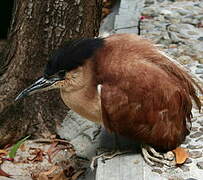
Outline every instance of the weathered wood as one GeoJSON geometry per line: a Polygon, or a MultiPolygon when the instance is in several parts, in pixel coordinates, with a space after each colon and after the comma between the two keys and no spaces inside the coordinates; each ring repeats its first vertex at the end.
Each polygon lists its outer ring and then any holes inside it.
{"type": "Polygon", "coordinates": [[[101,0],[87,0],[83,1],[67,0],[45,0],[29,1],[19,0],[15,2],[13,13],[13,18],[11,23],[10,32],[8,36],[8,46],[3,54],[5,59],[1,69],[0,74],[4,74],[0,78],[0,145],[11,143],[22,137],[27,133],[31,134],[40,135],[44,134],[48,135],[55,132],[56,124],[62,121],[67,111],[60,99],[60,95],[55,92],[49,92],[32,96],[16,102],[14,100],[18,93],[23,89],[29,85],[35,80],[43,75],[44,67],[47,62],[50,53],[66,41],[73,38],[84,37],[93,37],[98,34],[101,11],[101,0]]]}
{"type": "Polygon", "coordinates": [[[157,174],[153,173],[150,171],[148,166],[143,160],[142,156],[140,156],[140,154],[130,154],[128,155],[123,155],[115,157],[111,160],[107,160],[104,164],[99,158],[98,165],[96,175],[96,180],[144,180],[153,180],[151,179],[158,180],[164,180],[167,178],[161,177],[157,174]]]}

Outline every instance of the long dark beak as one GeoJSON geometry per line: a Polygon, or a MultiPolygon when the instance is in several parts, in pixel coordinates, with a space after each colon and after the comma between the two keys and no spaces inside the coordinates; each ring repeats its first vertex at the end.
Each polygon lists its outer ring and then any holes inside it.
{"type": "Polygon", "coordinates": [[[49,79],[47,79],[43,77],[37,80],[37,81],[27,88],[22,91],[16,98],[15,101],[18,100],[22,98],[30,95],[40,91],[48,90],[48,86],[49,87],[52,85],[57,81],[62,80],[61,78],[57,77],[56,77],[49,79]]]}

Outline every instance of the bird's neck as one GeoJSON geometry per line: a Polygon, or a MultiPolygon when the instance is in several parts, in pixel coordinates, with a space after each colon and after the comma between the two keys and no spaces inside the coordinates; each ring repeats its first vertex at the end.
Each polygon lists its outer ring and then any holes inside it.
{"type": "Polygon", "coordinates": [[[98,94],[96,84],[95,84],[93,72],[91,72],[91,66],[85,68],[81,78],[83,78],[83,80],[82,81],[80,80],[79,82],[86,82],[79,88],[76,88],[70,91],[68,87],[68,89],[64,88],[60,90],[61,92],[61,96],[65,104],[71,109],[83,117],[91,121],[100,123],[101,121],[101,105],[100,97],[98,94]]]}

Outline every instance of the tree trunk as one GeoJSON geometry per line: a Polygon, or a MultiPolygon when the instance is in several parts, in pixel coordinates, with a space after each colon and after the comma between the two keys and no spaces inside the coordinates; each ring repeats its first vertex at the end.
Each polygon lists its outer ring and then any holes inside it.
{"type": "Polygon", "coordinates": [[[8,41],[8,45],[6,50],[4,53],[4,65],[1,69],[2,76],[0,78],[0,144],[2,145],[14,142],[18,139],[27,134],[43,135],[47,134],[54,133],[56,125],[60,123],[67,111],[67,109],[60,100],[59,93],[54,91],[32,96],[16,102],[14,100],[18,93],[33,82],[37,78],[43,75],[43,71],[44,67],[47,62],[50,52],[60,46],[63,42],[73,38],[84,37],[92,37],[98,35],[99,23],[100,25],[101,0],[42,0],[30,1],[18,0],[15,3],[8,41]]]}

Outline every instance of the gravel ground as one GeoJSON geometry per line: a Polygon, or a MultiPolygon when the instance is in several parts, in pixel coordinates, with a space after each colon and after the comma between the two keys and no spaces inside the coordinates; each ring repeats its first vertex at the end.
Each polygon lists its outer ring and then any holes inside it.
{"type": "MultiPolygon", "coordinates": [[[[142,14],[144,18],[141,23],[141,35],[152,40],[156,44],[165,52],[171,57],[175,59],[180,63],[185,66],[192,76],[202,85],[203,79],[203,9],[203,1],[194,0],[192,1],[185,1],[179,0],[175,1],[159,0],[146,0],[144,9],[142,10],[142,14]]],[[[184,179],[184,177],[191,177],[199,179],[203,179],[203,113],[199,113],[197,109],[193,108],[193,112],[192,127],[191,132],[182,146],[189,149],[190,158],[185,165],[175,169],[171,169],[157,168],[153,169],[154,172],[161,174],[166,177],[174,179],[184,179]]],[[[200,96],[202,100],[203,99],[201,94],[200,96]]]]}

